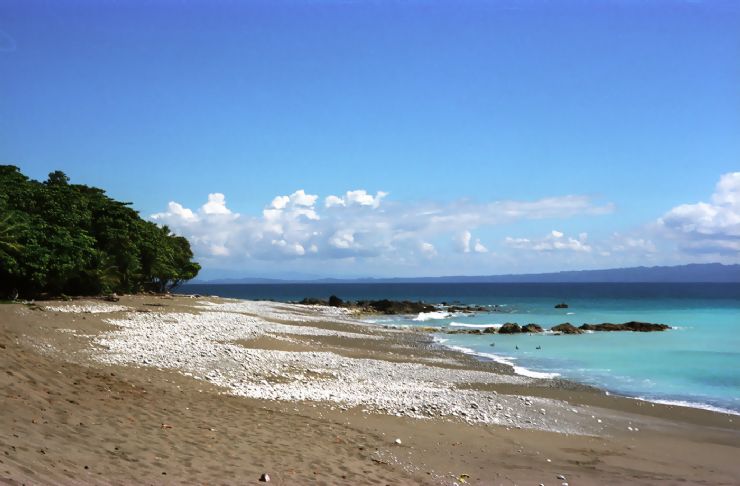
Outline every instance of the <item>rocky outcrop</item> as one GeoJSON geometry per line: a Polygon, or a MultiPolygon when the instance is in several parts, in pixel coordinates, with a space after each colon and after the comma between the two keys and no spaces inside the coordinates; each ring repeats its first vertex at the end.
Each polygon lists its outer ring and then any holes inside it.
{"type": "MultiPolygon", "coordinates": [[[[466,313],[483,312],[488,310],[481,306],[473,306],[455,305],[451,305],[446,307],[445,311],[452,313],[466,313]]],[[[444,305],[446,304],[441,304],[444,305]]]]}
{"type": "Polygon", "coordinates": [[[386,299],[378,300],[367,300],[352,302],[343,300],[336,296],[332,295],[328,300],[313,298],[305,298],[297,303],[305,305],[320,305],[355,309],[361,312],[378,313],[391,315],[398,314],[416,314],[426,312],[433,312],[438,310],[435,306],[421,302],[403,301],[395,301],[386,299]]]}
{"type": "Polygon", "coordinates": [[[663,324],[658,324],[633,321],[621,324],[604,323],[602,324],[584,324],[578,328],[582,330],[610,332],[617,331],[648,332],[663,331],[671,328],[670,326],[663,324]]]}
{"type": "Polygon", "coordinates": [[[391,315],[392,314],[413,314],[435,312],[437,309],[432,305],[421,302],[403,301],[394,301],[386,299],[370,301],[357,301],[355,305],[360,308],[366,309],[380,313],[391,315]]]}
{"type": "Polygon", "coordinates": [[[522,327],[521,332],[528,333],[539,333],[543,332],[543,328],[537,324],[533,323],[529,323],[522,327]]]}
{"type": "Polygon", "coordinates": [[[507,322],[500,327],[498,331],[499,334],[512,334],[521,333],[522,331],[521,327],[516,323],[509,323],[507,322]]]}
{"type": "Polygon", "coordinates": [[[480,335],[484,333],[479,329],[456,329],[454,330],[449,330],[445,333],[448,334],[467,334],[480,335]]]}
{"type": "Polygon", "coordinates": [[[576,327],[569,323],[565,323],[558,325],[551,328],[551,331],[558,333],[565,334],[582,334],[584,331],[576,327]]]}

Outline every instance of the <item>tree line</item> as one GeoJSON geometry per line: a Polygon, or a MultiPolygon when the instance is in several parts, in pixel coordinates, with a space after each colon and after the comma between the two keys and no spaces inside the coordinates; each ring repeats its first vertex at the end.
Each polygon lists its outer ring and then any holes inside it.
{"type": "Polygon", "coordinates": [[[71,295],[96,295],[112,293],[132,293],[144,291],[165,292],[196,276],[201,266],[194,260],[188,239],[173,234],[167,226],[159,226],[143,219],[130,207],[131,203],[117,201],[107,196],[102,189],[71,183],[62,171],[51,172],[45,182],[35,181],[23,175],[18,167],[0,164],[0,296],[5,298],[71,295]]]}

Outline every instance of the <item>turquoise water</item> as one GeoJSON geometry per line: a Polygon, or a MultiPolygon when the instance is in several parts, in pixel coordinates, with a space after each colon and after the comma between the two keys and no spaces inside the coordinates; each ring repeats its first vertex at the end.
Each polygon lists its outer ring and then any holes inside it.
{"type": "Polygon", "coordinates": [[[620,332],[597,332],[578,335],[529,334],[513,335],[463,335],[437,334],[436,338],[445,345],[514,365],[520,373],[533,376],[559,376],[599,387],[618,394],[701,407],[740,411],[740,306],[734,301],[691,299],[569,299],[569,309],[555,309],[553,298],[510,298],[487,302],[480,300],[471,303],[484,305],[497,304],[506,312],[448,316],[425,315],[374,319],[378,322],[407,325],[440,326],[452,329],[474,328],[511,322],[522,324],[536,323],[546,328],[565,322],[578,326],[584,323],[620,323],[633,320],[667,324],[673,327],[670,331],[646,333],[620,332]]]}
{"type": "Polygon", "coordinates": [[[540,335],[452,335],[441,333],[435,336],[445,345],[463,348],[468,352],[510,363],[521,373],[548,376],[553,374],[627,396],[740,412],[740,284],[278,284],[268,285],[192,285],[183,287],[183,291],[249,299],[272,299],[282,301],[295,301],[305,297],[327,298],[333,294],[347,300],[367,299],[422,300],[430,303],[453,302],[488,306],[499,305],[504,312],[449,316],[438,319],[418,320],[421,316],[395,316],[373,319],[376,323],[451,327],[496,325],[506,322],[536,323],[546,328],[565,322],[573,324],[638,321],[667,324],[675,328],[669,331],[648,333],[602,332],[570,336],[540,335]],[[569,309],[555,309],[554,305],[562,301],[569,303],[569,309]]]}

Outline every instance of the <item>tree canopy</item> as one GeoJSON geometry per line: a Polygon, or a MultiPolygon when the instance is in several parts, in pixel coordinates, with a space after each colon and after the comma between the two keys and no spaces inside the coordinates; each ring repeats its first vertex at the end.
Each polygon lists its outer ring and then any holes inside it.
{"type": "Polygon", "coordinates": [[[193,254],[186,238],[172,234],[169,228],[143,220],[130,204],[112,199],[101,189],[84,185],[70,184],[69,178],[61,171],[52,172],[44,182],[28,179],[16,166],[0,165],[0,296],[34,297],[41,295],[94,295],[114,292],[125,293],[144,291],[164,292],[197,275],[201,265],[193,261],[193,254]]]}

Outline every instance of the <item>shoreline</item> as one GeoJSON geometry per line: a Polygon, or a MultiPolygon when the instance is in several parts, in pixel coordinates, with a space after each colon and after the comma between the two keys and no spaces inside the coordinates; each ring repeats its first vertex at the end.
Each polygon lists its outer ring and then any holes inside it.
{"type": "MultiPolygon", "coordinates": [[[[432,326],[417,326],[404,321],[412,321],[424,323],[430,320],[434,321],[443,317],[432,317],[420,319],[421,315],[408,314],[402,315],[384,316],[388,319],[362,318],[363,322],[373,325],[382,325],[389,328],[402,329],[429,333],[441,346],[485,360],[491,360],[510,367],[515,374],[534,378],[547,379],[555,378],[572,382],[598,390],[611,395],[665,405],[681,406],[731,415],[740,416],[740,409],[735,409],[708,401],[703,401],[680,395],[649,396],[647,390],[624,391],[612,388],[605,384],[597,384],[581,381],[576,377],[564,375],[558,371],[538,370],[517,364],[519,356],[512,354],[506,354],[476,350],[465,344],[447,342],[454,339],[446,335],[458,333],[450,330],[454,328],[471,329],[475,330],[501,327],[501,323],[478,324],[462,323],[454,321],[442,325],[432,326]]],[[[671,325],[661,332],[669,333],[684,329],[684,326],[671,325]]],[[[534,334],[538,336],[555,335],[549,328],[534,334]]],[[[584,330],[583,334],[590,334],[599,333],[599,330],[584,330]]],[[[447,315],[443,318],[455,318],[457,315],[447,315]]],[[[510,336],[506,333],[504,337],[510,336]]]]}
{"type": "Polygon", "coordinates": [[[321,478],[325,484],[453,484],[464,474],[470,484],[551,483],[562,474],[573,484],[650,484],[687,478],[696,484],[731,484],[739,471],[732,459],[738,452],[740,425],[732,416],[698,409],[655,404],[611,395],[562,379],[540,380],[517,376],[510,367],[442,348],[425,334],[379,329],[321,309],[299,309],[286,304],[175,296],[123,296],[116,305],[90,301],[36,303],[47,312],[18,304],[0,305],[0,340],[4,370],[16,370],[3,376],[2,421],[0,446],[8,453],[0,466],[0,480],[63,484],[101,481],[81,465],[94,462],[96,471],[112,482],[164,482],[193,482],[231,482],[241,477],[256,479],[267,471],[278,484],[301,484],[321,478]],[[95,417],[92,429],[67,418],[80,414],[95,417]],[[137,462],[119,462],[114,445],[137,462]],[[293,392],[296,399],[274,400],[293,392]],[[89,447],[100,443],[104,451],[89,447]]]}
{"type": "Polygon", "coordinates": [[[470,355],[482,360],[489,360],[510,367],[513,373],[523,376],[541,379],[557,379],[564,382],[570,382],[582,387],[586,387],[605,394],[629,399],[664,405],[675,406],[708,411],[729,415],[740,416],[740,411],[719,407],[711,404],[678,399],[674,400],[668,399],[651,398],[642,396],[634,396],[622,393],[598,386],[585,383],[569,378],[564,377],[560,374],[555,372],[542,372],[519,366],[512,362],[517,358],[514,356],[500,356],[493,353],[487,353],[479,352],[463,346],[448,345],[444,342],[444,338],[440,338],[435,341],[441,346],[448,349],[470,355]]]}

